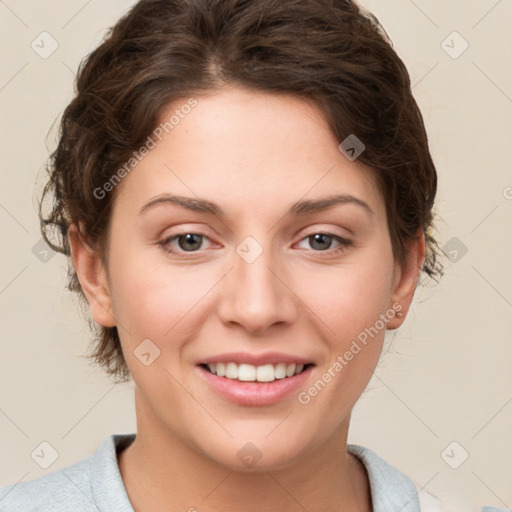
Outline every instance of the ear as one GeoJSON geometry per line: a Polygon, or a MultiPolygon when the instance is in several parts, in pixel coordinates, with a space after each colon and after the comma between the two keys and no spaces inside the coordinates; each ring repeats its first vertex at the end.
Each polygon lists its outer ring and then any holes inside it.
{"type": "Polygon", "coordinates": [[[396,316],[388,322],[387,329],[391,330],[399,328],[405,320],[416,290],[418,281],[423,265],[425,257],[425,238],[423,230],[421,228],[417,234],[417,239],[412,240],[408,243],[406,262],[404,269],[397,263],[394,269],[392,291],[389,308],[394,311],[400,311],[402,316],[396,316]]]}
{"type": "MultiPolygon", "coordinates": [[[[107,273],[99,255],[89,247],[80,234],[75,223],[70,225],[68,232],[68,237],[73,265],[78,277],[79,281],[89,303],[92,320],[105,327],[112,327],[116,325],[116,321],[112,309],[111,297],[107,277],[107,273]]],[[[84,233],[83,229],[80,230],[84,233]]]]}

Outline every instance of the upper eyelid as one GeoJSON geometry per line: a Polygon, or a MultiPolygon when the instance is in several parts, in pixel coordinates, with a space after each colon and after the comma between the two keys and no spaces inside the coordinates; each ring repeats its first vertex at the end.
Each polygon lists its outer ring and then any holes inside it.
{"type": "MultiPolygon", "coordinates": [[[[163,241],[170,239],[183,235],[190,234],[194,234],[202,236],[211,240],[210,236],[200,229],[196,230],[192,229],[183,229],[178,232],[170,234],[164,237],[163,241]]],[[[300,240],[313,234],[321,233],[336,236],[347,239],[349,236],[337,233],[337,232],[330,228],[323,229],[321,228],[312,229],[303,234],[300,240]]]]}
{"type": "MultiPolygon", "coordinates": [[[[347,242],[352,243],[351,238],[337,233],[331,230],[327,229],[324,230],[320,229],[313,229],[305,233],[301,237],[296,243],[304,241],[307,238],[316,234],[324,234],[347,242]]],[[[199,230],[197,231],[191,230],[183,230],[165,237],[160,244],[165,245],[171,244],[171,242],[177,239],[181,236],[184,236],[188,234],[193,234],[201,236],[206,239],[208,239],[211,243],[215,244],[211,237],[204,233],[199,230]]],[[[198,252],[200,251],[189,251],[191,253],[198,252]]],[[[188,251],[182,251],[185,253],[188,251]]]]}

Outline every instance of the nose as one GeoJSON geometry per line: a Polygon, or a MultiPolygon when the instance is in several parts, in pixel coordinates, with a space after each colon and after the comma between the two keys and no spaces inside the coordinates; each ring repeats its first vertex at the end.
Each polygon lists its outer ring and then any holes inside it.
{"type": "Polygon", "coordinates": [[[218,307],[218,315],[225,324],[236,324],[253,333],[262,333],[275,324],[290,324],[296,321],[298,297],[294,294],[289,273],[284,270],[284,266],[272,256],[272,252],[266,249],[253,261],[244,258],[235,251],[233,255],[233,267],[224,280],[218,307]]]}

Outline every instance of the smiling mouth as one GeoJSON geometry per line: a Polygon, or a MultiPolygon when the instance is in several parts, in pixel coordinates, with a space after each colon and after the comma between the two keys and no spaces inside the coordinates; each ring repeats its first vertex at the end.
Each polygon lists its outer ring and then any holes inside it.
{"type": "Polygon", "coordinates": [[[234,362],[221,363],[201,364],[199,365],[210,373],[219,377],[242,382],[259,382],[263,383],[272,382],[275,380],[287,379],[303,372],[314,364],[291,364],[281,363],[256,366],[244,363],[238,364],[234,362]]]}

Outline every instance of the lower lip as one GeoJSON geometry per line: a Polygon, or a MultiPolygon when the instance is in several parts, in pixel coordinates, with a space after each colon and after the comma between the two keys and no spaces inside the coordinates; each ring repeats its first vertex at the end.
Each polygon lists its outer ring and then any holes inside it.
{"type": "Polygon", "coordinates": [[[201,376],[208,383],[211,388],[225,398],[240,405],[259,406],[271,405],[280,401],[299,389],[307,379],[311,373],[313,366],[310,366],[299,374],[294,376],[263,383],[255,382],[244,382],[237,380],[220,377],[211,373],[201,366],[197,366],[201,376]]]}

